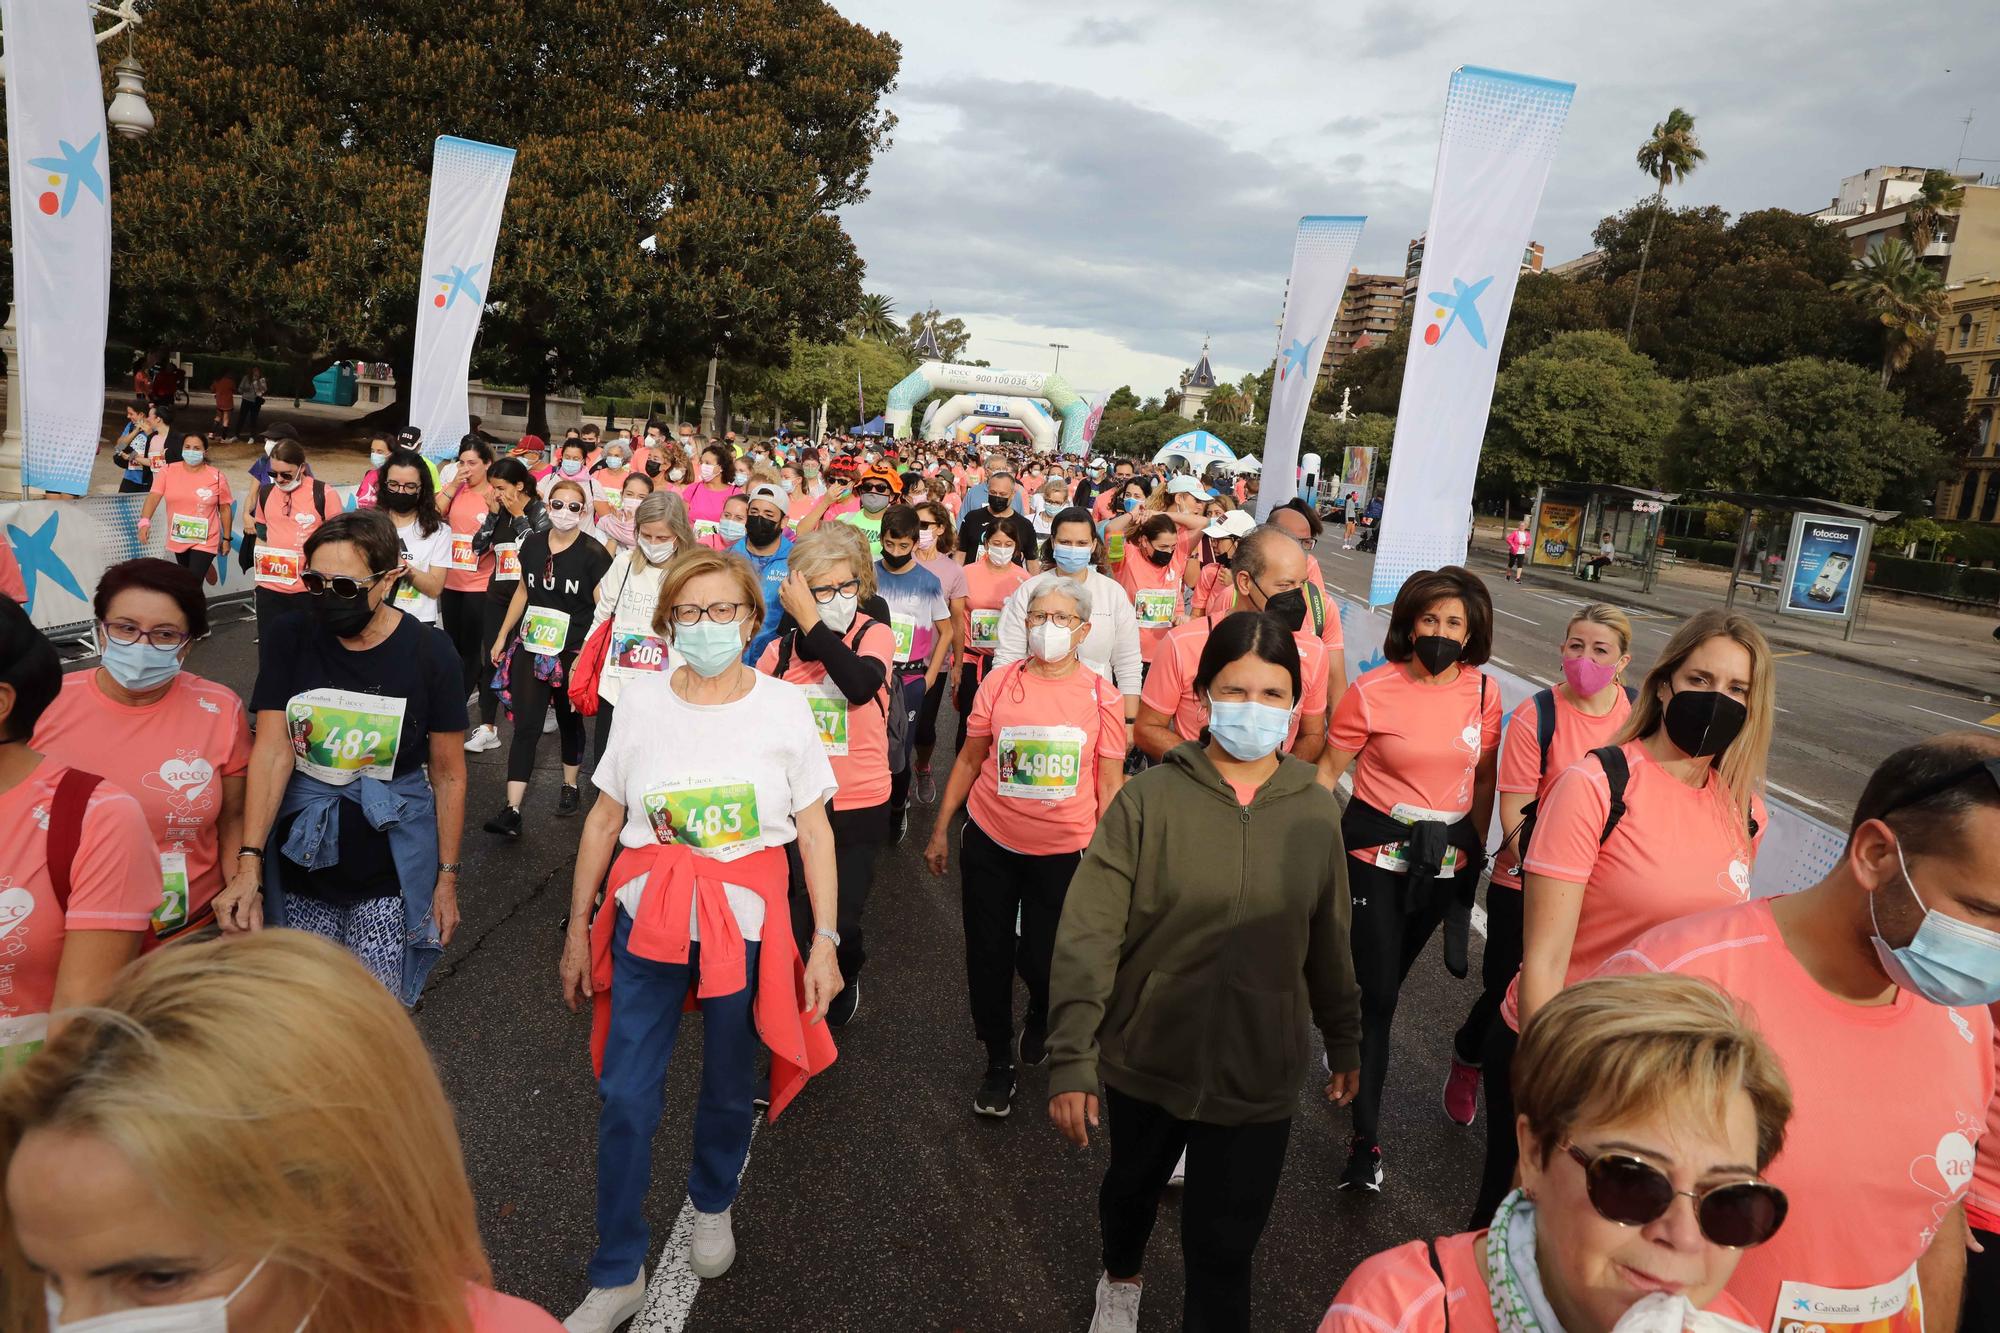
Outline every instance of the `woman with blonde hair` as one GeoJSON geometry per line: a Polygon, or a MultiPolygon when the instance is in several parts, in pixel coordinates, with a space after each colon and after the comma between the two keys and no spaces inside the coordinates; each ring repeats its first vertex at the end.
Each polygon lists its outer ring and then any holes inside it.
{"type": "Polygon", "coordinates": [[[1692,617],[1672,636],[1642,683],[1625,724],[1610,743],[1589,751],[1557,778],[1538,807],[1523,865],[1523,962],[1500,1010],[1504,1023],[1490,1024],[1482,1060],[1492,1125],[1476,1216],[1490,1213],[1514,1175],[1514,1147],[1502,1098],[1519,1026],[1564,987],[1586,977],[1631,940],[1669,921],[1748,900],[1753,863],[1768,816],[1761,796],[1775,710],[1774,669],[1767,640],[1753,622],[1738,614],[1711,610],[1692,617]]]}
{"type": "Polygon", "coordinates": [[[1367,1259],[1350,1275],[1319,1325],[1319,1333],[1441,1333],[1485,1329],[1509,1333],[1613,1333],[1627,1329],[1752,1333],[1748,1312],[1724,1291],[1744,1250],[1772,1239],[1787,1217],[1786,1196],[1761,1176],[1783,1146],[1793,1102],[1781,1065],[1750,1019],[1726,995],[1704,981],[1670,974],[1590,979],[1570,987],[1541,1007],[1522,1034],[1514,1071],[1519,1114],[1507,1123],[1522,1165],[1522,1181],[1469,1233],[1412,1242],[1367,1259]]]}
{"type": "Polygon", "coordinates": [[[450,1108],[420,1037],[398,1004],[346,950],[306,932],[275,931],[166,949],[129,970],[99,1006],[79,1010],[39,1054],[0,1083],[0,1165],[5,1169],[6,1207],[0,1215],[0,1275],[9,1330],[98,1326],[224,1327],[347,1333],[556,1333],[556,1321],[531,1305],[493,1292],[450,1108]]]}

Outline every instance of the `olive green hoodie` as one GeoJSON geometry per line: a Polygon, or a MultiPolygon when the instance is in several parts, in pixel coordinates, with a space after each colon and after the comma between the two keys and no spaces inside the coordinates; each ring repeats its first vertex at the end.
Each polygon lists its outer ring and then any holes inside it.
{"type": "Polygon", "coordinates": [[[1099,1081],[1162,1107],[1177,1118],[1229,1125],[1291,1117],[1308,1058],[1307,1017],[1320,1029],[1333,1071],[1357,1069],[1360,1009],[1349,944],[1350,902],[1336,800],[1314,780],[1315,767],[1287,755],[1245,808],[1201,746],[1189,741],[1123,787],[1105,814],[1069,888],[1054,951],[1050,988],[1050,1093],[1096,1092],[1099,1081]]]}

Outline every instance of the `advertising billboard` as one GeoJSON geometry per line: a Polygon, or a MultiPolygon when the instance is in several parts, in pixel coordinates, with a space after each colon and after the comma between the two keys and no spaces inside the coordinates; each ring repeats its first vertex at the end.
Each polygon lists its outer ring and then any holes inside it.
{"type": "Polygon", "coordinates": [[[1531,565],[1565,568],[1572,567],[1580,545],[1583,505],[1552,501],[1544,499],[1538,507],[1535,525],[1535,536],[1529,559],[1531,565]]]}
{"type": "Polygon", "coordinates": [[[1353,493],[1365,504],[1372,494],[1375,456],[1377,451],[1374,447],[1354,446],[1345,446],[1343,452],[1343,467],[1339,491],[1341,495],[1353,493]]]}
{"type": "Polygon", "coordinates": [[[1859,520],[1801,513],[1794,515],[1782,610],[1787,613],[1844,621],[1852,615],[1865,574],[1863,566],[1868,524],[1859,520]]]}

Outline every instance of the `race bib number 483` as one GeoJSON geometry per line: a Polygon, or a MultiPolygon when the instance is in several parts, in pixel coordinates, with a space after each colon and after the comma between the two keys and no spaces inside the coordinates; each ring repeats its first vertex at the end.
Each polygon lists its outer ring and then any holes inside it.
{"type": "Polygon", "coordinates": [[[681,842],[705,853],[755,849],[761,837],[755,788],[751,782],[699,778],[674,781],[647,791],[642,796],[643,807],[656,837],[663,843],[681,842]]]}
{"type": "Polygon", "coordinates": [[[340,786],[363,776],[386,780],[393,778],[406,706],[404,699],[357,692],[317,689],[293,697],[286,710],[296,770],[340,786]]]}

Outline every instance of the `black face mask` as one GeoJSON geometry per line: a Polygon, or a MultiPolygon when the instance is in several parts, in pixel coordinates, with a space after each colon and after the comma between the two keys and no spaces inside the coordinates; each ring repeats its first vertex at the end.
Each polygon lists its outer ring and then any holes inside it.
{"type": "Polygon", "coordinates": [[[1164,568],[1169,564],[1174,554],[1172,550],[1149,549],[1147,553],[1148,558],[1154,565],[1164,568]]]}
{"type": "Polygon", "coordinates": [[[381,496],[382,506],[391,512],[403,514],[416,512],[421,495],[384,490],[381,496]]]}
{"type": "Polygon", "coordinates": [[[892,571],[898,571],[910,564],[913,559],[913,552],[896,555],[892,555],[885,550],[880,558],[884,567],[892,571]]]}
{"type": "Polygon", "coordinates": [[[751,546],[762,547],[776,542],[780,534],[780,525],[775,521],[765,517],[752,515],[745,520],[746,539],[751,546]]]}
{"type": "Polygon", "coordinates": [[[1012,495],[1004,498],[996,496],[989,496],[988,504],[991,511],[996,514],[1003,514],[1009,511],[1012,506],[1012,495]]]}
{"type": "Polygon", "coordinates": [[[1747,722],[1747,709],[1743,703],[1720,691],[1675,691],[1664,708],[1663,722],[1669,740],[1685,754],[1695,757],[1715,756],[1726,750],[1747,722]]]}
{"type": "Polygon", "coordinates": [[[1290,589],[1267,598],[1263,609],[1266,613],[1276,617],[1295,633],[1303,627],[1308,607],[1303,589],[1290,589]]]}
{"type": "Polygon", "coordinates": [[[1440,635],[1420,635],[1413,638],[1413,650],[1416,657],[1432,675],[1438,675],[1458,662],[1464,652],[1464,644],[1455,639],[1440,635]]]}
{"type": "Polygon", "coordinates": [[[310,599],[313,613],[318,622],[338,638],[350,638],[358,636],[372,619],[374,612],[365,591],[352,598],[344,598],[330,592],[310,599]]]}
{"type": "Polygon", "coordinates": [[[649,457],[645,467],[647,474],[652,477],[658,477],[661,472],[661,463],[655,458],[649,457]]]}

